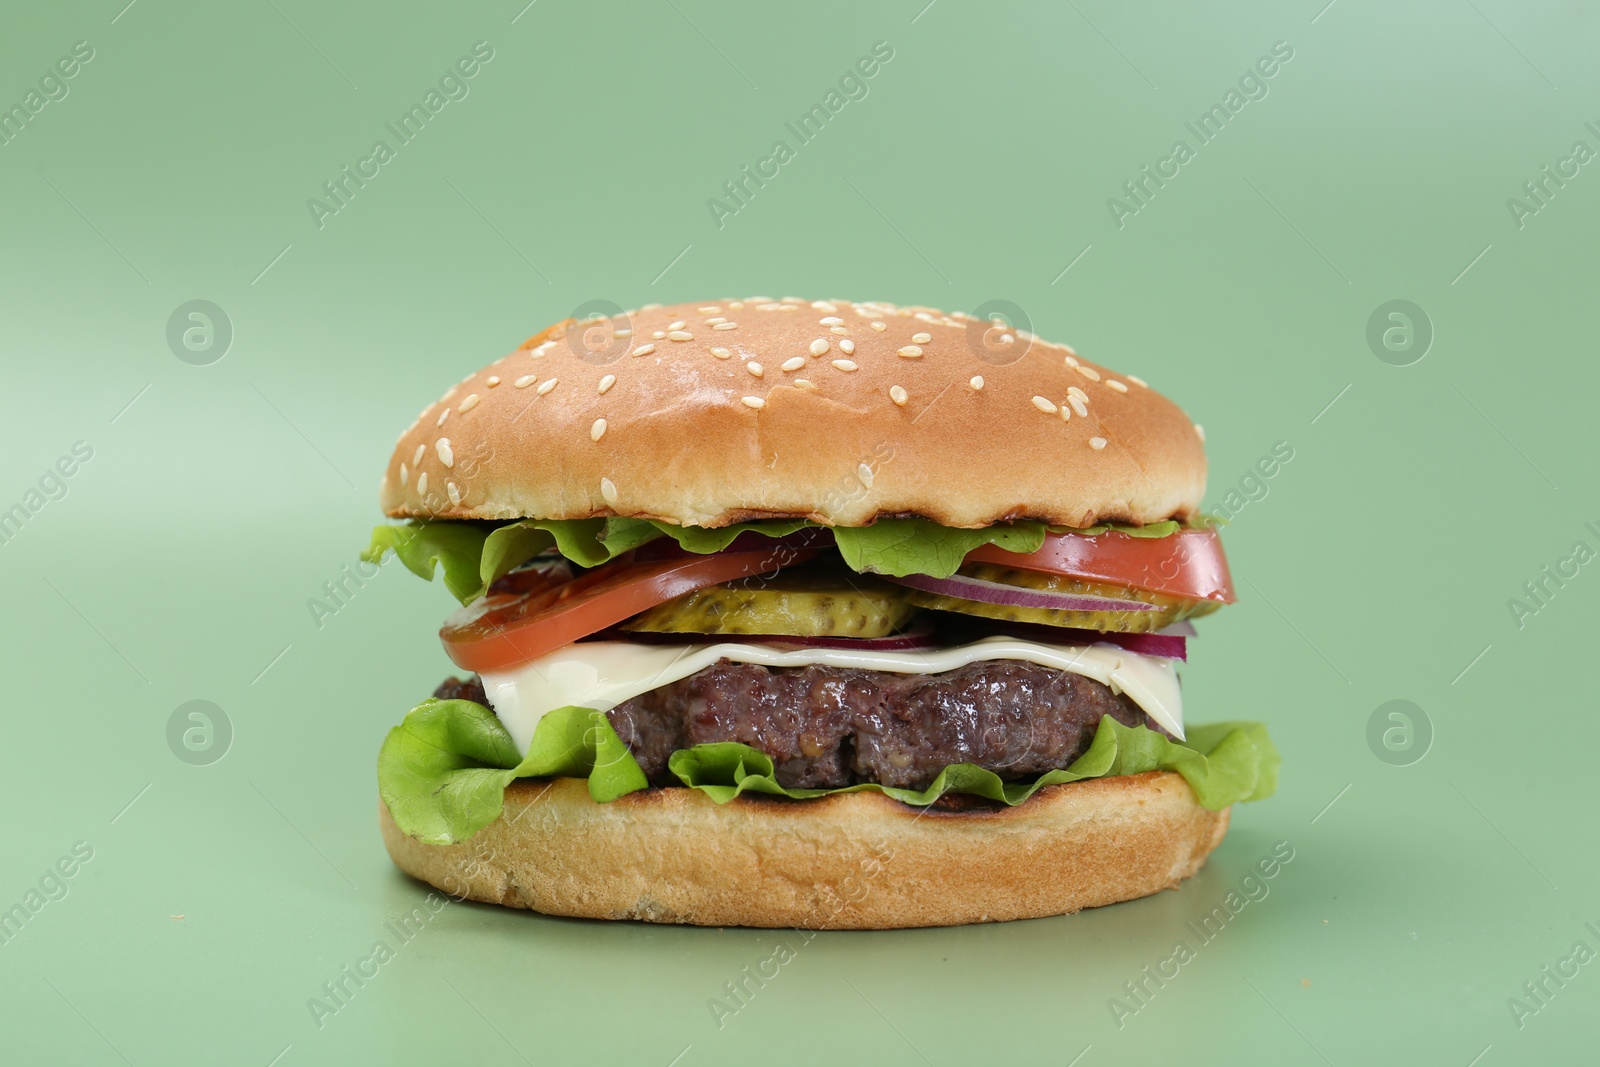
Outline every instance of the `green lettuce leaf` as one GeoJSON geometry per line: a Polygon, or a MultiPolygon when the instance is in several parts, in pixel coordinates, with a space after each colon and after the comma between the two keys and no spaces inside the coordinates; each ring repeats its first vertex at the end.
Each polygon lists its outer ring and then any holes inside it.
{"type": "Polygon", "coordinates": [[[1005,781],[993,772],[969,763],[947,766],[926,789],[916,790],[865,783],[839,788],[789,789],[776,780],[772,758],[749,746],[733,742],[703,744],[671,754],[668,768],[687,786],[701,789],[721,804],[747,791],[805,799],[843,792],[874,791],[913,806],[925,806],[946,793],[972,794],[1010,805],[1019,805],[1043,787],[1094,778],[1135,774],[1153,770],[1174,770],[1188,781],[1203,806],[1217,811],[1234,803],[1262,799],[1275,792],[1280,757],[1261,723],[1229,722],[1191,728],[1187,742],[1177,742],[1143,726],[1128,727],[1109,717],[1102,718],[1089,749],[1066,769],[1048,771],[1029,781],[1005,781]]]}
{"type": "Polygon", "coordinates": [[[1037,551],[1043,545],[1046,529],[1043,523],[1027,522],[974,529],[947,528],[925,519],[907,518],[903,519],[879,519],[872,526],[834,529],[835,540],[847,565],[860,572],[871,572],[900,577],[912,574],[922,574],[943,578],[954,574],[968,553],[982,545],[993,543],[1008,551],[1026,553],[1037,551]]]}
{"type": "Polygon", "coordinates": [[[1142,525],[1134,525],[1112,522],[1099,524],[1085,528],[1050,525],[1049,530],[1055,533],[1072,533],[1084,536],[1093,536],[1108,532],[1116,532],[1139,538],[1162,538],[1186,529],[1213,529],[1218,526],[1230,524],[1225,518],[1201,513],[1186,521],[1168,520],[1142,525]]]}
{"type": "Polygon", "coordinates": [[[554,710],[541,719],[526,757],[520,757],[513,741],[491,709],[467,700],[429,700],[415,708],[385,739],[378,758],[379,793],[395,821],[406,833],[427,843],[446,844],[467,839],[500,816],[505,788],[517,777],[587,777],[592,798],[603,803],[648,786],[644,774],[601,712],[570,706],[554,710]]]}
{"type": "Polygon", "coordinates": [[[1085,528],[1078,528],[1052,525],[1048,528],[1054,533],[1069,533],[1085,536],[1094,536],[1108,532],[1116,532],[1135,537],[1158,538],[1169,536],[1183,528],[1185,524],[1172,520],[1138,526],[1118,523],[1104,523],[1085,528]]]}
{"type": "Polygon", "coordinates": [[[417,576],[432,581],[437,564],[442,564],[446,588],[464,604],[481,595],[486,585],[480,577],[480,562],[491,527],[477,523],[442,520],[430,522],[409,522],[399,525],[383,525],[374,528],[368,549],[361,553],[361,560],[380,564],[385,553],[392,550],[405,567],[417,576]]]}
{"type": "MultiPolygon", "coordinates": [[[[819,524],[804,520],[762,520],[713,529],[681,526],[649,520],[613,517],[576,520],[519,520],[498,525],[445,520],[377,526],[362,559],[379,563],[385,551],[393,550],[411,572],[432,579],[436,563],[443,565],[446,586],[463,604],[477,598],[498,578],[550,548],[583,567],[595,567],[662,535],[674,538],[686,551],[705,554],[723,550],[741,533],[756,532],[776,539],[819,524]]],[[[1167,537],[1187,525],[1173,520],[1140,526],[1110,523],[1082,529],[1026,521],[977,529],[948,528],[921,518],[883,518],[868,527],[832,527],[834,539],[846,564],[857,571],[901,577],[914,573],[949,578],[973,549],[992,543],[1011,552],[1028,553],[1040,549],[1047,531],[1094,535],[1112,530],[1139,537],[1167,537]]]]}
{"type": "Polygon", "coordinates": [[[485,541],[479,567],[484,588],[517,566],[553,547],[564,557],[586,568],[596,567],[661,535],[653,522],[614,517],[582,520],[520,520],[500,526],[485,541]]]}
{"type": "MultiPolygon", "coordinates": [[[[540,719],[526,758],[522,758],[493,711],[471,701],[430,699],[413,710],[386,738],[378,759],[379,792],[399,828],[426,843],[445,844],[466,840],[500,815],[505,787],[521,777],[587,777],[591,797],[602,803],[647,787],[646,777],[601,712],[571,706],[557,709],[540,719]]],[[[777,782],[770,756],[733,741],[699,745],[672,754],[668,768],[685,784],[724,804],[746,791],[804,799],[836,792],[877,791],[911,805],[924,806],[946,793],[968,793],[1015,806],[1047,785],[1161,769],[1176,771],[1190,783],[1201,803],[1212,810],[1270,796],[1276,787],[1280,758],[1261,723],[1233,722],[1191,727],[1187,741],[1176,742],[1143,727],[1129,727],[1103,717],[1088,750],[1066,770],[1053,770],[1026,782],[1004,782],[994,773],[970,764],[951,765],[925,790],[900,789],[869,783],[834,789],[787,789],[777,782]]]]}
{"type": "Polygon", "coordinates": [[[722,551],[741,533],[752,532],[776,538],[786,536],[816,524],[806,520],[762,520],[751,522],[741,523],[719,528],[706,528],[658,523],[654,524],[661,533],[674,538],[683,549],[690,552],[706,554],[722,551]]]}

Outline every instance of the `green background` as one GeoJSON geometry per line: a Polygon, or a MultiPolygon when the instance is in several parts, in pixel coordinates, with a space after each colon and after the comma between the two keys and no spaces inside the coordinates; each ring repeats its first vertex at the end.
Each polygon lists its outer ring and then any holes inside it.
{"type": "Polygon", "coordinates": [[[1196,5],[937,3],[761,5],[685,0],[331,6],[288,0],[225,4],[105,1],[7,8],[0,36],[0,106],[10,107],[81,39],[95,56],[0,152],[0,296],[6,430],[0,508],[19,503],[79,440],[94,452],[0,549],[8,692],[0,908],[18,902],[80,840],[94,855],[0,952],[0,1041],[12,1062],[242,1063],[449,1062],[808,1063],[1526,1063],[1592,1057],[1600,964],[1588,964],[1519,1027],[1507,1001],[1598,927],[1593,639],[1600,565],[1587,564],[1519,627],[1507,600],[1596,535],[1594,289],[1600,177],[1585,166],[1519,227],[1506,202],[1600,123],[1596,12],[1585,5],[1476,0],[1391,7],[1354,0],[1196,5]],[[1280,794],[1238,811],[1228,839],[1184,890],[1067,918],[945,930],[821,935],[577,922],[452,903],[319,1030],[306,1003],[424,897],[389,865],[376,833],[373,761],[382,734],[448,670],[433,633],[450,600],[389,565],[319,627],[307,605],[365,543],[393,436],[442,388],[588,300],[673,302],[752,293],[870,298],[964,309],[1009,300],[1045,335],[1152,382],[1208,428],[1213,509],[1281,441],[1294,452],[1226,531],[1241,602],[1204,624],[1185,675],[1190,719],[1264,718],[1286,756],[1280,794]],[[305,205],[481,39],[495,57],[321,229],[305,205]],[[739,213],[716,226],[705,201],[758,158],[878,40],[894,57],[739,213]],[[1157,160],[1279,40],[1294,50],[1266,88],[1119,228],[1106,202],[1157,160]],[[1396,298],[1421,305],[1435,337],[1421,362],[1396,367],[1368,346],[1368,317],[1396,298]],[[168,316],[194,298],[220,305],[234,333],[223,359],[192,366],[168,348],[168,316]],[[199,767],[176,758],[166,723],[188,700],[214,701],[232,727],[224,758],[199,767]],[[1211,944],[1189,932],[1280,841],[1295,857],[1211,944]],[[707,1001],[782,941],[796,957],[720,1030],[707,1001]],[[1108,1002],[1182,938],[1196,957],[1119,1028],[1108,1002]],[[1368,719],[1388,700],[1413,701],[1412,732],[1369,745],[1368,719]]]}

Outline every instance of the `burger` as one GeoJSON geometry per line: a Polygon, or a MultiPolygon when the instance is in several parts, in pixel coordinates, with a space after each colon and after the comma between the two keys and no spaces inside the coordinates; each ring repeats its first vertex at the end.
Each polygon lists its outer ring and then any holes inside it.
{"type": "Polygon", "coordinates": [[[1232,805],[1272,794],[1280,758],[1258,722],[1188,723],[1178,680],[1195,619],[1235,599],[1215,522],[1199,513],[1206,471],[1201,428],[1147,384],[996,319],[881,303],[751,297],[567,318],[451,388],[402,434],[381,480],[382,524],[363,557],[441,580],[461,604],[439,633],[458,670],[387,734],[378,762],[381,835],[399,869],[454,896],[565,916],[757,927],[896,928],[1044,917],[1144,896],[1191,877],[1224,836],[1232,805]]]}

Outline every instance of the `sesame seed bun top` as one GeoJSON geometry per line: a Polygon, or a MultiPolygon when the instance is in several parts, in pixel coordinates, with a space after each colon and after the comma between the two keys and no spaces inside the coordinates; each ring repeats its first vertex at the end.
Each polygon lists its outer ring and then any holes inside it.
{"type": "Polygon", "coordinates": [[[919,515],[956,528],[1027,518],[1080,527],[1103,521],[1146,523],[1193,515],[1203,495],[1206,470],[1201,431],[1179,408],[1138,379],[1084,359],[1068,346],[964,314],[883,304],[754,297],[639,309],[587,322],[562,321],[450,389],[402,434],[381,483],[381,505],[391,517],[473,519],[639,517],[710,527],[761,518],[797,516],[832,525],[863,526],[881,515],[919,515]]]}

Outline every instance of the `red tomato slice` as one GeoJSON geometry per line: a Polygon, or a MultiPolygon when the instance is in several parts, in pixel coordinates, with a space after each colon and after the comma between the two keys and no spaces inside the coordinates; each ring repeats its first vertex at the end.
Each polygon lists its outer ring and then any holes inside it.
{"type": "Polygon", "coordinates": [[[817,550],[778,545],[759,551],[731,552],[643,562],[622,558],[555,586],[537,586],[520,593],[491,593],[451,616],[439,634],[449,656],[461,668],[477,672],[504,670],[536,659],[666,601],[701,588],[790,566],[815,557],[817,550]]]}
{"type": "Polygon", "coordinates": [[[965,561],[987,563],[1077,577],[1177,596],[1232,603],[1236,598],[1220,539],[1214,530],[1186,529],[1162,538],[1136,537],[1114,531],[1088,537],[1076,534],[1047,534],[1043,548],[1031,554],[1017,554],[988,544],[968,554],[965,561]]]}

